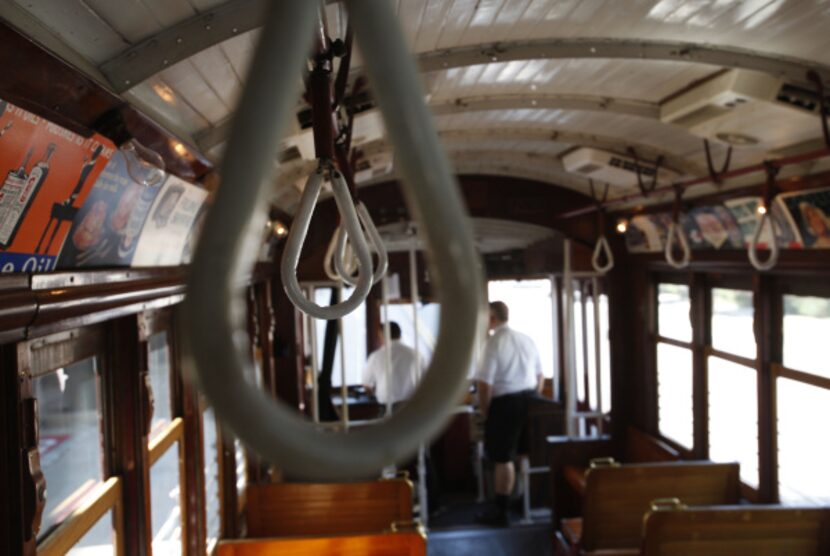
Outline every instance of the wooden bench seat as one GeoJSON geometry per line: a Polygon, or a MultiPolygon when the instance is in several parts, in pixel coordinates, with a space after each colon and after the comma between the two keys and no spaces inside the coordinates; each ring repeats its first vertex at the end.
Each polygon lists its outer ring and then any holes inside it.
{"type": "Polygon", "coordinates": [[[216,556],[392,556],[426,556],[426,539],[423,534],[416,532],[397,532],[369,535],[335,536],[307,538],[255,539],[221,541],[217,547],[216,556]]]}
{"type": "Polygon", "coordinates": [[[693,508],[650,512],[646,517],[642,550],[643,556],[727,556],[740,555],[763,556],[816,556],[830,554],[830,508],[789,508],[778,506],[736,506],[732,507],[693,508]]]}
{"type": "Polygon", "coordinates": [[[247,492],[247,521],[249,537],[314,536],[378,533],[389,529],[393,522],[406,522],[412,520],[412,483],[404,478],[366,482],[344,483],[280,483],[249,485],[247,492]]]}
{"type": "Polygon", "coordinates": [[[670,462],[594,468],[587,470],[582,519],[576,520],[562,520],[563,530],[567,527],[570,539],[566,539],[562,532],[557,532],[558,551],[573,554],[600,554],[602,550],[629,551],[636,553],[640,545],[643,518],[655,499],[678,498],[687,505],[708,505],[737,504],[740,495],[739,468],[737,464],[721,464],[703,461],[699,462],[670,462]],[[574,534],[581,530],[577,543],[574,534]]]}

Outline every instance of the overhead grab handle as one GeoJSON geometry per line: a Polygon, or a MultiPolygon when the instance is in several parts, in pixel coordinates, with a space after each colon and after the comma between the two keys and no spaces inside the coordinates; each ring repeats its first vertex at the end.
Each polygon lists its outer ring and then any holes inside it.
{"type": "MultiPolygon", "coordinates": [[[[388,255],[380,235],[364,203],[360,202],[356,205],[358,216],[368,237],[371,247],[378,255],[378,262],[373,274],[373,284],[377,284],[384,276],[388,268],[388,255]]],[[[353,277],[354,269],[350,270],[347,264],[349,257],[347,252],[348,242],[348,234],[342,233],[342,227],[338,232],[334,260],[334,264],[338,277],[351,286],[355,286],[356,282],[353,277]]]]}
{"type": "Polygon", "coordinates": [[[665,258],[669,265],[676,269],[684,269],[689,265],[691,258],[691,252],[686,235],[681,224],[677,222],[672,222],[669,227],[667,236],[665,250],[665,258]],[[675,259],[674,252],[675,240],[682,254],[680,259],[675,259]]]}
{"type": "MultiPolygon", "coordinates": [[[[413,456],[420,445],[438,434],[468,387],[467,375],[479,322],[482,279],[472,233],[456,180],[440,145],[414,63],[402,36],[396,15],[387,0],[350,0],[346,3],[360,49],[400,165],[405,199],[429,250],[430,274],[440,286],[437,290],[442,310],[439,334],[431,363],[417,390],[403,409],[376,426],[352,429],[346,434],[321,431],[293,408],[276,402],[242,378],[254,369],[245,320],[245,290],[257,256],[259,234],[267,216],[265,200],[283,127],[296,97],[292,85],[298,84],[319,3],[302,0],[268,2],[268,12],[233,123],[223,165],[223,182],[234,186],[220,188],[206,220],[190,274],[182,318],[185,364],[195,370],[199,385],[220,418],[245,444],[291,476],[314,481],[340,481],[375,476],[385,465],[413,456]]],[[[363,272],[360,281],[368,286],[372,280],[370,256],[356,218],[347,218],[363,272]]],[[[308,227],[307,214],[293,231],[295,248],[284,263],[289,281],[296,286],[296,257],[308,227]]],[[[311,189],[301,202],[301,210],[310,214],[322,180],[322,173],[311,178],[311,189]]],[[[345,212],[338,187],[334,189],[337,201],[345,212]]]]}
{"type": "Polygon", "coordinates": [[[353,243],[360,273],[353,292],[349,298],[331,306],[320,306],[306,298],[297,280],[296,271],[301,250],[307,234],[310,222],[322,185],[325,167],[322,163],[309,178],[302,195],[295,219],[288,236],[281,263],[281,275],[285,291],[289,298],[301,311],[315,318],[330,320],[341,318],[358,308],[365,299],[372,285],[371,274],[362,270],[371,268],[371,256],[360,226],[357,214],[346,185],[339,172],[333,167],[329,168],[333,193],[337,207],[342,217],[342,225],[351,237],[355,238],[353,243]]]}
{"type": "Polygon", "coordinates": [[[751,263],[754,268],[759,271],[767,271],[772,269],[777,263],[779,252],[775,231],[771,218],[771,211],[768,206],[761,218],[751,241],[748,247],[748,256],[751,263]],[[771,239],[769,246],[769,255],[766,261],[761,261],[758,255],[758,243],[764,227],[769,222],[771,239]]]}
{"type": "Polygon", "coordinates": [[[595,271],[599,273],[604,274],[614,268],[614,260],[613,253],[605,236],[605,213],[603,205],[607,200],[610,188],[610,184],[606,182],[604,190],[601,196],[596,192],[593,180],[589,179],[589,186],[591,197],[595,200],[597,207],[597,229],[598,239],[595,245],[592,258],[592,265],[595,271]],[[600,263],[603,256],[604,255],[606,261],[604,265],[600,263]]]}
{"type": "Polygon", "coordinates": [[[771,270],[777,263],[779,252],[774,224],[771,218],[772,206],[777,187],[775,179],[780,169],[773,161],[764,161],[766,173],[766,179],[762,191],[762,203],[758,208],[761,217],[748,248],[748,257],[752,265],[756,270],[763,271],[771,270]],[[768,223],[770,227],[769,255],[766,261],[761,261],[758,255],[758,245],[764,226],[768,223]]]}
{"type": "Polygon", "coordinates": [[[691,258],[691,253],[687,237],[680,221],[681,209],[681,201],[684,190],[680,185],[674,184],[675,193],[672,220],[667,233],[665,249],[665,258],[669,265],[676,269],[684,269],[689,265],[691,258]],[[674,257],[675,240],[679,246],[682,254],[679,260],[674,257]]]}

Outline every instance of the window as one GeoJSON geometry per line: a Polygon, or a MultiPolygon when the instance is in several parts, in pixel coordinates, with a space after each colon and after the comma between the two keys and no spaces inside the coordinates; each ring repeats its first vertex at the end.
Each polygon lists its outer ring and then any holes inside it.
{"type": "Polygon", "coordinates": [[[712,347],[717,350],[734,354],[754,360],[757,354],[753,325],[754,312],[752,292],[740,290],[717,288],[712,288],[712,318],[711,327],[712,347]]]}
{"type": "Polygon", "coordinates": [[[92,357],[37,377],[33,379],[34,394],[38,401],[39,415],[39,447],[41,462],[47,485],[47,497],[39,537],[43,538],[56,526],[63,522],[103,480],[102,464],[101,433],[99,423],[99,398],[96,383],[96,359],[92,357]]]}
{"type": "Polygon", "coordinates": [[[206,537],[208,554],[212,551],[221,534],[221,526],[219,460],[219,455],[217,431],[217,426],[214,413],[212,408],[206,408],[203,413],[203,454],[205,482],[206,518],[206,537]]]}
{"type": "Polygon", "coordinates": [[[692,329],[690,315],[690,298],[688,286],[662,283],[658,285],[657,360],[658,429],[662,435],[688,449],[694,448],[693,375],[692,329]]]}
{"type": "Polygon", "coordinates": [[[153,412],[151,430],[149,436],[150,440],[160,434],[172,420],[172,410],[170,357],[166,332],[160,332],[148,337],[148,374],[153,393],[153,412]]]}
{"type": "Polygon", "coordinates": [[[693,360],[691,350],[664,343],[658,343],[657,348],[658,408],[658,427],[661,434],[690,450],[694,445],[693,422],[693,360]]]}
{"type": "Polygon", "coordinates": [[[830,335],[830,299],[806,296],[784,295],[783,352],[783,363],[785,367],[825,377],[830,379],[830,357],[825,356],[827,352],[826,346],[830,335]]]}
{"type": "MultiPolygon", "coordinates": [[[[362,371],[367,358],[366,347],[366,315],[365,304],[361,304],[358,308],[342,319],[342,327],[344,338],[345,377],[347,385],[353,385],[360,384],[362,380],[362,371]]],[[[316,325],[318,360],[322,366],[327,321],[314,319],[316,325]]],[[[341,371],[340,339],[338,335],[335,351],[332,374],[332,386],[338,387],[342,384],[341,371]]],[[[327,307],[331,302],[332,288],[315,289],[314,297],[316,304],[327,307]]],[[[351,295],[353,288],[343,288],[342,299],[346,299],[351,295]]]]}
{"type": "MultiPolygon", "coordinates": [[[[440,306],[435,303],[430,304],[418,304],[418,339],[417,346],[423,362],[426,366],[431,359],[435,347],[440,321],[440,306]]],[[[398,303],[389,305],[389,316],[390,320],[398,323],[401,329],[401,341],[411,347],[415,347],[415,327],[413,323],[413,307],[411,303],[398,303]]],[[[380,316],[383,318],[383,311],[380,316]]]]}
{"type": "Polygon", "coordinates": [[[827,472],[827,463],[830,459],[830,445],[823,431],[823,425],[830,422],[830,389],[820,388],[798,381],[780,377],[777,380],[777,410],[778,416],[777,427],[779,491],[781,502],[789,504],[830,504],[830,476],[827,472]]]}
{"type": "Polygon", "coordinates": [[[113,521],[112,509],[91,528],[82,537],[68,552],[66,556],[104,556],[116,554],[114,533],[112,525],[113,521]]]}
{"type": "Polygon", "coordinates": [[[608,296],[604,294],[599,296],[600,304],[600,351],[601,373],[602,386],[601,391],[601,410],[607,413],[610,412],[612,407],[611,386],[611,368],[610,345],[609,306],[608,296]]]}
{"type": "Polygon", "coordinates": [[[775,366],[777,399],[777,430],[779,497],[784,504],[830,504],[830,478],[827,474],[827,463],[830,459],[830,445],[823,435],[823,425],[830,421],[830,363],[827,356],[827,343],[830,336],[830,299],[810,296],[783,295],[783,366],[775,366]]]}
{"type": "Polygon", "coordinates": [[[153,465],[150,472],[152,529],[153,554],[178,555],[182,553],[182,533],[179,450],[175,447],[163,453],[153,465]]]}
{"type": "Polygon", "coordinates": [[[713,461],[724,462],[740,462],[740,474],[742,481],[751,487],[757,489],[759,484],[758,435],[757,371],[753,368],[713,356],[707,358],[708,378],[709,456],[713,461]]]}

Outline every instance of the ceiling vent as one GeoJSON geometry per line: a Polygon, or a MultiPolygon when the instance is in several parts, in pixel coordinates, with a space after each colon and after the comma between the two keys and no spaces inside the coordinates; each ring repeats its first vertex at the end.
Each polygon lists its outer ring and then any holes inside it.
{"type": "Polygon", "coordinates": [[[355,182],[358,183],[368,181],[381,176],[391,174],[393,167],[393,155],[391,151],[384,151],[367,157],[363,157],[359,159],[355,166],[355,182]]]}
{"type": "MultiPolygon", "coordinates": [[[[628,157],[609,152],[591,148],[579,148],[564,155],[561,160],[566,171],[597,181],[617,186],[626,187],[637,185],[637,164],[633,158],[628,157]]],[[[656,169],[655,165],[641,160],[639,166],[642,179],[649,183],[654,177],[656,169]]],[[[660,167],[657,183],[666,184],[676,181],[680,176],[672,170],[660,167]]]]}
{"type": "Polygon", "coordinates": [[[799,143],[819,135],[821,131],[818,115],[819,106],[817,94],[808,89],[786,84],[781,80],[768,74],[745,70],[730,70],[701,84],[664,103],[661,107],[661,120],[684,128],[693,134],[703,138],[714,139],[739,147],[757,147],[768,151],[799,143]],[[730,138],[741,139],[734,142],[730,138]]]}

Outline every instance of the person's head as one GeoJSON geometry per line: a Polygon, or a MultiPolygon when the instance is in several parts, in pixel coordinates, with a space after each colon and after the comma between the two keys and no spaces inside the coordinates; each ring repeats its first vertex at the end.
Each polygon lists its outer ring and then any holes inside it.
{"type": "Polygon", "coordinates": [[[504,302],[498,301],[489,303],[489,328],[493,329],[508,322],[509,318],[509,311],[508,307],[504,302]]]}
{"type": "Polygon", "coordinates": [[[827,218],[821,209],[807,202],[800,202],[799,207],[805,223],[811,234],[818,238],[827,235],[830,230],[830,225],[828,225],[827,218]]]}
{"type": "MultiPolygon", "coordinates": [[[[393,341],[401,339],[401,330],[399,325],[394,321],[389,321],[389,325],[390,339],[393,341]]],[[[384,342],[384,326],[382,323],[379,333],[380,339],[380,343],[383,344],[384,342]]]]}

